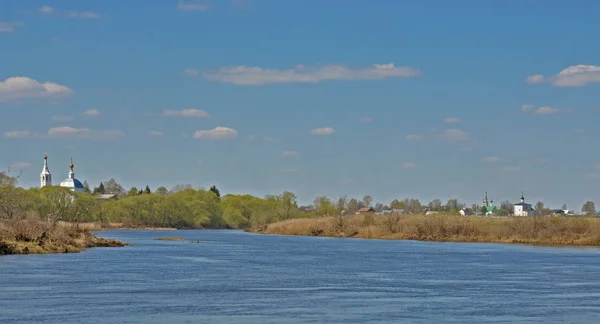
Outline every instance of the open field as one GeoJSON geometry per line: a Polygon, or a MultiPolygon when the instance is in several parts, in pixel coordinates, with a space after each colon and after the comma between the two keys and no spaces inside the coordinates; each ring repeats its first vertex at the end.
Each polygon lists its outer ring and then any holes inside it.
{"type": "Polygon", "coordinates": [[[527,244],[578,246],[600,246],[600,218],[572,217],[565,216],[551,217],[516,217],[502,218],[468,217],[449,215],[374,215],[368,214],[364,215],[293,219],[249,229],[250,232],[269,234],[315,236],[410,240],[454,242],[520,243],[527,244]]]}
{"type": "Polygon", "coordinates": [[[58,253],[67,253],[80,252],[87,248],[94,247],[116,247],[128,245],[125,243],[114,240],[108,240],[97,237],[87,228],[76,224],[62,223],[54,223],[30,220],[12,220],[10,221],[0,221],[0,255],[15,254],[35,254],[58,253]]]}

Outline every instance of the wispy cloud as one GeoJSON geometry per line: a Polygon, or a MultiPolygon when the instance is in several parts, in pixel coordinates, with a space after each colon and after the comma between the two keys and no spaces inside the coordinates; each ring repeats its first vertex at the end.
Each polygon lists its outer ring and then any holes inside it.
{"type": "Polygon", "coordinates": [[[8,138],[35,139],[56,139],[60,138],[83,139],[115,139],[124,136],[123,132],[119,130],[94,130],[87,128],[77,128],[66,126],[56,127],[52,128],[46,133],[39,133],[27,131],[13,131],[5,132],[4,136],[8,138]]]}
{"type": "Polygon", "coordinates": [[[101,114],[99,110],[95,109],[89,109],[82,113],[85,115],[90,116],[99,116],[101,114]]]}
{"type": "Polygon", "coordinates": [[[182,73],[183,75],[191,77],[196,77],[200,75],[200,71],[199,71],[196,69],[191,68],[187,68],[182,71],[182,73]]]}
{"type": "Polygon", "coordinates": [[[100,14],[97,13],[92,11],[82,11],[84,12],[69,11],[68,13],[67,11],[67,16],[73,18],[79,18],[92,19],[96,19],[100,18],[100,14]]]}
{"type": "Polygon", "coordinates": [[[423,136],[415,134],[409,134],[405,136],[405,140],[410,141],[418,141],[426,139],[423,136]]]}
{"type": "MultiPolygon", "coordinates": [[[[262,85],[276,83],[316,83],[329,80],[372,80],[390,78],[404,78],[413,77],[419,75],[419,70],[409,67],[396,67],[393,63],[388,64],[375,64],[369,67],[361,68],[351,68],[339,65],[331,65],[320,67],[308,67],[300,65],[287,69],[270,69],[258,67],[239,66],[233,67],[225,67],[213,72],[206,72],[202,75],[208,80],[239,85],[262,85]]],[[[186,75],[194,74],[192,69],[186,69],[186,75]]]]}
{"type": "Polygon", "coordinates": [[[40,13],[45,14],[51,14],[55,11],[54,8],[53,8],[49,6],[43,6],[38,9],[39,14],[40,13]]]}
{"type": "Polygon", "coordinates": [[[234,138],[238,136],[238,132],[234,129],[227,127],[219,126],[209,130],[200,130],[196,131],[193,137],[199,139],[218,140],[229,139],[234,138]]]}
{"type": "Polygon", "coordinates": [[[210,8],[208,5],[197,2],[188,2],[186,3],[182,1],[179,1],[177,8],[178,10],[187,11],[204,11],[209,9],[210,8]]]}
{"type": "Polygon", "coordinates": [[[375,120],[374,119],[373,117],[361,117],[363,118],[359,118],[359,122],[360,121],[364,123],[371,123],[375,120]]]}
{"type": "Polygon", "coordinates": [[[418,165],[414,163],[408,162],[406,162],[402,164],[402,168],[409,169],[413,169],[418,167],[418,165]]]}
{"type": "Polygon", "coordinates": [[[549,115],[564,112],[569,112],[572,110],[570,109],[563,109],[546,106],[542,106],[538,107],[529,104],[525,104],[521,106],[521,111],[524,113],[530,113],[536,115],[549,115]]]}
{"type": "Polygon", "coordinates": [[[448,117],[444,119],[444,123],[451,124],[460,123],[460,119],[455,117],[448,117]]]}
{"type": "Polygon", "coordinates": [[[520,171],[520,168],[515,166],[508,166],[500,169],[501,172],[510,173],[514,173],[520,171]]]}
{"type": "Polygon", "coordinates": [[[28,98],[39,98],[52,99],[66,97],[71,95],[75,92],[66,86],[58,84],[59,83],[49,82],[41,83],[27,77],[10,77],[0,82],[0,102],[16,101],[28,98]]]}
{"type": "Polygon", "coordinates": [[[17,27],[20,27],[24,25],[22,23],[14,22],[0,22],[0,32],[7,33],[9,33],[14,32],[17,27]]]}
{"type": "Polygon", "coordinates": [[[152,131],[148,131],[148,135],[151,136],[155,137],[158,136],[163,136],[164,134],[164,132],[155,130],[150,130],[152,131]]]}
{"type": "Polygon", "coordinates": [[[530,84],[550,83],[558,87],[580,87],[585,86],[591,83],[600,83],[600,66],[588,65],[579,64],[581,65],[570,66],[557,74],[549,77],[539,74],[532,75],[526,78],[526,82],[530,84]]]}
{"type": "Polygon", "coordinates": [[[295,158],[299,156],[299,153],[296,151],[285,151],[282,153],[282,157],[287,158],[295,158]]]}
{"type": "Polygon", "coordinates": [[[170,117],[210,117],[210,115],[205,111],[197,109],[184,109],[182,110],[165,110],[160,114],[161,116],[170,117]]]}
{"type": "Polygon", "coordinates": [[[463,130],[459,129],[448,129],[439,135],[442,140],[453,141],[457,141],[468,140],[470,135],[469,133],[463,130]]]}
{"type": "Polygon", "coordinates": [[[482,158],[482,162],[491,163],[496,163],[503,162],[504,160],[503,158],[495,156],[489,156],[491,157],[487,157],[483,159],[482,158]]]}
{"type": "Polygon", "coordinates": [[[321,128],[317,128],[310,131],[311,134],[316,135],[330,135],[335,133],[335,131],[333,128],[329,127],[325,127],[321,128]]]}

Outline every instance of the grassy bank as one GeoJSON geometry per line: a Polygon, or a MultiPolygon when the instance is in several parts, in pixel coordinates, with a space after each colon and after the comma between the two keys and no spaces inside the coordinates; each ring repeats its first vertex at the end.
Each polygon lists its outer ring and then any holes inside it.
{"type": "Polygon", "coordinates": [[[125,243],[114,240],[109,240],[97,237],[86,227],[75,224],[61,223],[63,224],[28,220],[13,220],[11,221],[0,221],[0,255],[17,254],[36,254],[59,253],[69,253],[80,252],[87,248],[94,247],[115,247],[128,245],[125,243]]]}
{"type": "Polygon", "coordinates": [[[427,241],[460,242],[516,243],[549,245],[582,246],[600,246],[600,218],[563,217],[489,218],[483,217],[465,217],[449,215],[434,215],[430,216],[418,215],[399,216],[367,215],[353,216],[317,218],[307,219],[295,219],[274,223],[266,226],[250,228],[250,232],[270,234],[339,237],[416,240],[427,241]]]}
{"type": "MultiPolygon", "coordinates": [[[[116,230],[118,229],[125,230],[176,230],[176,228],[166,227],[157,227],[141,225],[135,225],[130,223],[124,222],[86,222],[82,223],[78,223],[80,228],[84,228],[90,231],[116,230]]],[[[61,225],[67,225],[72,223],[59,221],[58,224],[61,225]]]]}

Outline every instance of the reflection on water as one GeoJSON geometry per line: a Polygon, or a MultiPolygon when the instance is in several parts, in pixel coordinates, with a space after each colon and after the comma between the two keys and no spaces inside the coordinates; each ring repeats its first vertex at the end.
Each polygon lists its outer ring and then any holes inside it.
{"type": "Polygon", "coordinates": [[[254,235],[238,231],[181,231],[177,234],[186,241],[156,241],[155,238],[173,234],[159,231],[113,231],[101,233],[105,237],[115,238],[139,245],[120,248],[98,248],[75,254],[8,256],[0,257],[0,323],[359,323],[600,323],[600,250],[592,249],[540,247],[513,245],[441,243],[273,236],[254,235]]]}

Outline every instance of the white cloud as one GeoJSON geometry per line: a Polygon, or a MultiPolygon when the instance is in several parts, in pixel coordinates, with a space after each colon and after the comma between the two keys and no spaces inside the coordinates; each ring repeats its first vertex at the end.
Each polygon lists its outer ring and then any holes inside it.
{"type": "Polygon", "coordinates": [[[4,133],[4,136],[8,138],[34,138],[41,139],[46,138],[50,139],[59,138],[86,139],[114,139],[124,136],[123,132],[119,130],[94,130],[87,128],[77,128],[66,126],[56,127],[52,128],[46,133],[38,133],[27,131],[12,131],[4,133]]]}
{"type": "Polygon", "coordinates": [[[329,127],[326,127],[322,128],[318,128],[311,130],[311,134],[318,135],[330,135],[335,133],[335,131],[333,128],[329,127]]]}
{"type": "Polygon", "coordinates": [[[69,116],[53,116],[52,119],[53,121],[64,122],[68,122],[73,120],[73,117],[69,116]]]}
{"type": "Polygon", "coordinates": [[[452,124],[456,123],[460,123],[460,119],[455,117],[448,117],[444,119],[444,123],[452,124]]]}
{"type": "Polygon", "coordinates": [[[535,107],[534,105],[526,104],[521,107],[521,111],[524,113],[531,113],[535,115],[547,115],[570,111],[570,109],[563,109],[546,106],[535,107]]]}
{"type": "Polygon", "coordinates": [[[202,139],[217,140],[234,138],[238,135],[237,131],[231,128],[219,126],[209,130],[200,130],[196,131],[193,137],[195,138],[202,139]]]}
{"type": "Polygon", "coordinates": [[[404,162],[406,163],[403,163],[402,168],[410,169],[417,168],[418,166],[417,164],[408,162],[404,162]]]}
{"type": "Polygon", "coordinates": [[[100,111],[96,109],[90,109],[86,110],[83,114],[85,115],[92,116],[96,116],[100,115],[100,111]]]}
{"type": "Polygon", "coordinates": [[[200,75],[200,72],[196,69],[191,68],[187,68],[182,71],[182,73],[183,75],[192,77],[196,77],[200,75]]]}
{"type": "Polygon", "coordinates": [[[410,141],[419,141],[424,139],[424,137],[419,135],[413,134],[409,134],[405,136],[405,140],[410,141]]]}
{"type": "Polygon", "coordinates": [[[162,116],[171,117],[207,117],[211,116],[205,111],[196,109],[184,109],[182,110],[164,110],[161,114],[162,116]]]}
{"type": "Polygon", "coordinates": [[[31,166],[31,164],[27,162],[17,162],[10,165],[8,166],[11,168],[20,169],[27,168],[31,166]]]}
{"type": "Polygon", "coordinates": [[[47,98],[47,99],[64,97],[72,95],[74,91],[66,86],[51,82],[40,83],[27,77],[9,77],[0,83],[0,102],[16,101],[21,99],[30,98],[47,98]]]}
{"type": "Polygon", "coordinates": [[[558,87],[580,87],[585,86],[591,83],[600,83],[600,66],[588,65],[579,64],[581,65],[570,66],[556,75],[546,77],[540,74],[537,74],[527,77],[526,82],[532,84],[536,84],[548,82],[558,87]]]}
{"type": "Polygon", "coordinates": [[[494,163],[503,162],[504,160],[503,158],[495,156],[492,156],[482,159],[483,162],[490,163],[494,163]]]}
{"type": "Polygon", "coordinates": [[[520,171],[520,168],[518,167],[512,166],[502,167],[501,171],[507,173],[514,173],[520,171]]]}
{"type": "Polygon", "coordinates": [[[148,135],[151,136],[162,136],[165,134],[161,131],[151,130],[153,131],[148,131],[148,135]]]}
{"type": "Polygon", "coordinates": [[[204,11],[209,9],[210,8],[208,5],[199,3],[185,3],[181,1],[178,4],[177,9],[184,11],[204,11]]]}
{"type": "Polygon", "coordinates": [[[299,156],[299,153],[296,151],[285,151],[282,153],[282,157],[287,158],[294,158],[299,156]]]}
{"type": "Polygon", "coordinates": [[[0,32],[11,33],[9,32],[14,32],[15,28],[18,27],[22,26],[22,24],[21,23],[11,22],[0,22],[0,32]]]}
{"type": "Polygon", "coordinates": [[[209,80],[240,85],[261,85],[273,83],[316,83],[328,80],[367,80],[382,79],[396,77],[413,77],[419,75],[419,70],[408,67],[397,67],[391,64],[375,64],[369,67],[363,68],[350,68],[339,65],[331,65],[320,67],[307,67],[299,65],[289,69],[266,69],[259,67],[238,66],[236,67],[224,67],[215,72],[205,72],[203,77],[209,80]]]}
{"type": "Polygon", "coordinates": [[[463,130],[459,129],[448,129],[441,134],[441,139],[451,141],[458,141],[465,140],[469,139],[469,133],[463,130]]]}
{"type": "Polygon", "coordinates": [[[358,120],[365,123],[370,123],[374,121],[374,118],[372,117],[363,117],[358,120]]]}
{"type": "Polygon", "coordinates": [[[54,9],[52,7],[48,6],[43,6],[39,8],[38,11],[43,14],[50,14],[54,12],[54,9]]]}
{"type": "Polygon", "coordinates": [[[67,11],[67,16],[73,18],[78,18],[95,19],[100,18],[100,14],[90,11],[79,12],[73,11],[69,11],[68,13],[67,11]]]}

